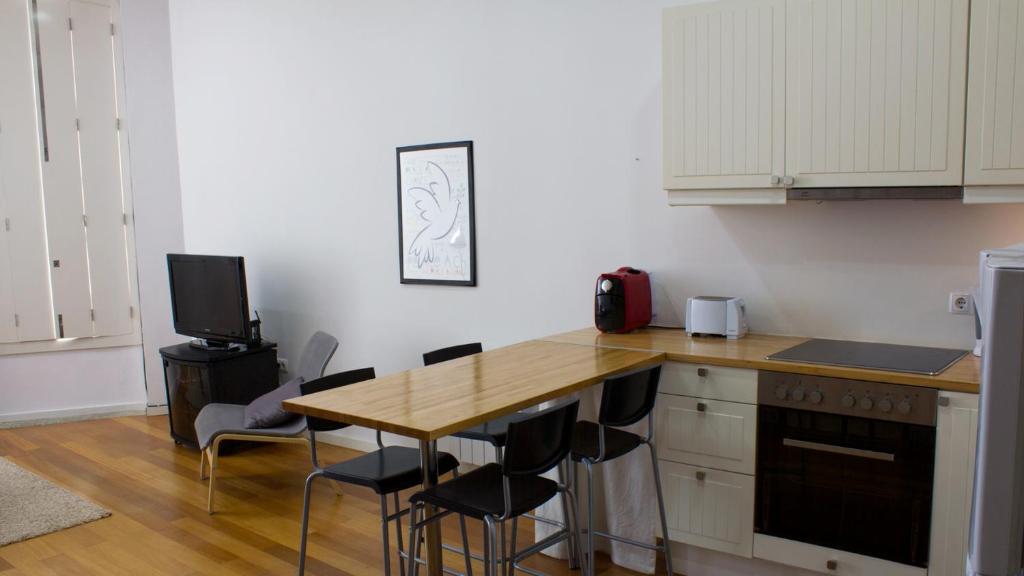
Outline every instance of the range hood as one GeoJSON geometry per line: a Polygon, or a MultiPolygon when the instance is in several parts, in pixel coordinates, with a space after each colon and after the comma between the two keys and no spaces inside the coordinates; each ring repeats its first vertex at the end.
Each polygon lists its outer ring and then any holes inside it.
{"type": "Polygon", "coordinates": [[[817,188],[790,188],[786,190],[787,201],[799,201],[803,200],[816,201],[884,200],[963,200],[963,186],[922,186],[920,187],[883,187],[817,188]]]}

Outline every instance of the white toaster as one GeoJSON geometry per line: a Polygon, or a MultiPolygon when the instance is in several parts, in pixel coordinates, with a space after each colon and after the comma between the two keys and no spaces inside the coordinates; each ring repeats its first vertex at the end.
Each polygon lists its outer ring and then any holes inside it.
{"type": "Polygon", "coordinates": [[[686,308],[686,330],[689,335],[711,335],[724,336],[730,339],[736,339],[742,337],[747,333],[748,327],[745,312],[745,306],[742,298],[708,296],[688,297],[686,308]]]}

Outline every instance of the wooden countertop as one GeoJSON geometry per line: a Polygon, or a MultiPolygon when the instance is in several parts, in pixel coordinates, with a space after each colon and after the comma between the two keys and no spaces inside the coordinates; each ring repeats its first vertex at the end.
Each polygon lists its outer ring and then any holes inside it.
{"type": "Polygon", "coordinates": [[[937,376],[768,360],[767,356],[806,341],[807,338],[799,337],[750,334],[738,340],[710,337],[692,338],[681,329],[649,328],[626,334],[603,334],[592,327],[542,338],[546,341],[610,348],[664,352],[668,360],[683,362],[777,371],[919,386],[959,392],[978,393],[980,382],[980,359],[969,354],[937,376]]]}
{"type": "Polygon", "coordinates": [[[423,440],[433,440],[539,403],[558,398],[598,383],[615,373],[664,362],[665,354],[658,352],[588,346],[533,340],[433,365],[409,370],[286,401],[282,405],[289,411],[386,431],[423,440]]]}

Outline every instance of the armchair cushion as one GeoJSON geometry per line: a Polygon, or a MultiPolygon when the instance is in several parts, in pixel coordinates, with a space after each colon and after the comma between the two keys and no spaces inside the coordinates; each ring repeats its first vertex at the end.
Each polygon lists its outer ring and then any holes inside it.
{"type": "Polygon", "coordinates": [[[295,417],[295,415],[286,411],[282,408],[282,402],[301,395],[300,385],[304,382],[304,378],[300,376],[289,381],[275,389],[257,398],[244,408],[244,427],[250,429],[259,429],[275,427],[295,417]]]}

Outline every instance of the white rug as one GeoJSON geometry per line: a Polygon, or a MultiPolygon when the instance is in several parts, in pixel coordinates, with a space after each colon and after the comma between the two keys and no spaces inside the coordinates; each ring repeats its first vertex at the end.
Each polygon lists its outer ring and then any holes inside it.
{"type": "Polygon", "coordinates": [[[0,547],[9,544],[110,516],[110,512],[18,466],[4,458],[0,458],[0,547]]]}

